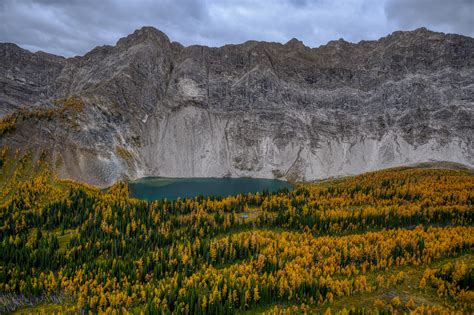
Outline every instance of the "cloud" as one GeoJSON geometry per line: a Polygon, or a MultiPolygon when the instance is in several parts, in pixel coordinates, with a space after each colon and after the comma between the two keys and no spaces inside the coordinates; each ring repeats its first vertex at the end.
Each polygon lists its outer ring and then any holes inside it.
{"type": "Polygon", "coordinates": [[[450,33],[455,33],[464,34],[470,36],[474,36],[474,1],[468,0],[387,0],[385,7],[385,11],[388,21],[393,22],[399,27],[412,29],[424,26],[430,29],[450,33]]]}
{"type": "Polygon", "coordinates": [[[114,44],[120,38],[145,25],[153,26],[163,31],[173,40],[178,41],[185,45],[198,44],[213,46],[219,46],[230,43],[239,43],[249,40],[259,40],[285,42],[294,37],[301,39],[309,46],[315,47],[334,39],[342,38],[355,42],[364,39],[376,39],[398,29],[411,29],[421,26],[447,32],[453,32],[471,35],[474,28],[469,12],[472,12],[472,1],[376,0],[259,0],[235,0],[137,0],[133,1],[117,0],[0,0],[0,42],[14,42],[27,49],[34,51],[41,50],[65,56],[82,55],[97,45],[114,44]]]}
{"type": "Polygon", "coordinates": [[[197,21],[204,19],[205,9],[198,1],[188,0],[167,0],[163,1],[141,0],[134,1],[92,0],[26,0],[22,1],[12,0],[3,0],[0,15],[1,24],[0,37],[0,42],[13,42],[33,51],[41,50],[67,56],[85,53],[98,45],[113,44],[120,38],[145,25],[151,25],[169,32],[175,32],[182,28],[190,30],[197,21]]]}

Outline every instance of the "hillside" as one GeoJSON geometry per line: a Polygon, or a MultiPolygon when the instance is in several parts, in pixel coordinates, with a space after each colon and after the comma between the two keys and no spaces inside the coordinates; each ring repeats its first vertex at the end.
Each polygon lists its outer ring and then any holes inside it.
{"type": "Polygon", "coordinates": [[[294,190],[268,194],[251,194],[222,198],[147,202],[129,198],[126,183],[118,183],[105,192],[82,184],[58,179],[51,171],[46,153],[36,161],[33,154],[24,155],[3,149],[1,153],[0,260],[0,313],[16,310],[27,314],[37,311],[132,313],[216,314],[249,313],[285,314],[346,311],[351,308],[355,312],[394,311],[427,313],[473,312],[474,178],[472,171],[444,165],[438,170],[434,164],[391,169],[312,184],[300,184],[294,190]]]}
{"type": "Polygon", "coordinates": [[[5,117],[0,126],[0,145],[38,152],[45,149],[52,157],[55,170],[63,177],[106,187],[121,179],[148,176],[183,177],[201,177],[246,176],[308,181],[335,176],[357,174],[367,171],[419,162],[448,161],[474,166],[473,134],[474,39],[459,35],[438,33],[422,28],[412,31],[393,33],[378,40],[355,43],[338,40],[316,48],[307,47],[295,38],[285,44],[252,41],[220,47],[184,46],[171,40],[163,33],[151,27],[144,27],[119,40],[115,46],[99,46],[83,56],[65,58],[40,52],[31,53],[13,44],[0,44],[0,114],[5,117]],[[71,98],[81,102],[80,110],[66,110],[58,114],[58,106],[71,98]],[[25,107],[32,112],[25,115],[25,107]]]}

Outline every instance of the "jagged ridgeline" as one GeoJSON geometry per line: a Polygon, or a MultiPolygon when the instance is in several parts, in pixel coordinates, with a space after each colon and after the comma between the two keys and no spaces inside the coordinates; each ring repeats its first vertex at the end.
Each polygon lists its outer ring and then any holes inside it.
{"type": "Polygon", "coordinates": [[[474,39],[464,36],[432,32],[423,28],[407,32],[396,32],[378,40],[354,43],[338,40],[316,48],[307,47],[295,38],[285,44],[253,41],[216,48],[201,46],[184,47],[154,28],[145,27],[118,41],[115,46],[99,46],[83,56],[65,58],[41,52],[31,53],[13,44],[0,44],[0,115],[5,116],[1,126],[0,144],[15,148],[48,151],[54,160],[61,161],[55,169],[60,176],[108,188],[119,179],[149,176],[178,177],[208,177],[241,176],[295,180],[311,180],[427,161],[452,161],[474,167],[473,132],[474,39]],[[55,102],[73,97],[85,105],[78,111],[70,109],[58,115],[55,102]],[[25,116],[25,110],[35,117],[25,120],[13,130],[14,119],[25,116]],[[44,120],[45,111],[52,116],[44,120]]]}
{"type": "Polygon", "coordinates": [[[199,314],[268,313],[273,314],[333,312],[394,312],[440,313],[456,311],[473,313],[474,177],[472,171],[455,164],[423,164],[416,167],[397,168],[311,184],[299,184],[295,189],[267,194],[251,194],[226,197],[147,202],[129,198],[126,183],[121,182],[104,191],[78,183],[59,179],[52,171],[48,154],[35,154],[3,149],[0,153],[1,160],[0,187],[0,313],[18,310],[25,313],[44,312],[93,312],[199,314]]]}

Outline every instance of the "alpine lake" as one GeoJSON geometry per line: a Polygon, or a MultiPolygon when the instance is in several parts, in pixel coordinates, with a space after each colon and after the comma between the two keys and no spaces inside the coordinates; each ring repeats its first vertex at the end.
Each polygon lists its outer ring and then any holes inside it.
{"type": "Polygon", "coordinates": [[[166,199],[171,201],[180,198],[194,198],[198,196],[205,196],[222,197],[239,194],[272,192],[284,189],[291,189],[294,185],[288,182],[274,179],[246,178],[248,177],[234,178],[174,178],[152,177],[147,177],[129,182],[129,189],[132,197],[145,200],[162,200],[166,199]]]}

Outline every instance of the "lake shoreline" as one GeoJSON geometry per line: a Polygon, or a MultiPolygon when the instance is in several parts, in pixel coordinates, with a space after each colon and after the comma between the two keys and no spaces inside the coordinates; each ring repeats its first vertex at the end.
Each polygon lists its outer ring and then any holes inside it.
{"type": "Polygon", "coordinates": [[[236,178],[226,177],[223,178],[211,177],[175,178],[161,177],[146,177],[128,182],[131,197],[146,200],[172,200],[188,198],[193,198],[201,196],[223,197],[240,194],[272,192],[287,188],[293,188],[295,184],[279,179],[268,179],[262,178],[240,177],[236,178]]]}

